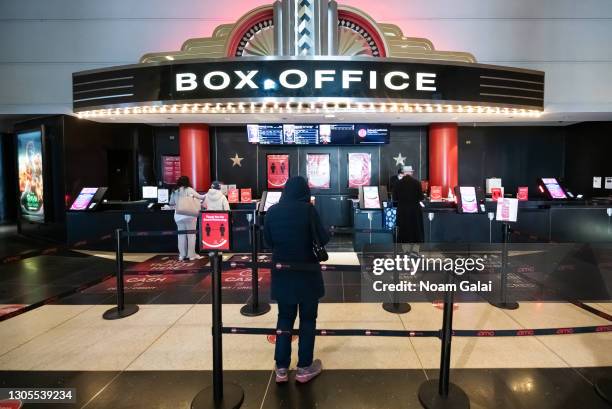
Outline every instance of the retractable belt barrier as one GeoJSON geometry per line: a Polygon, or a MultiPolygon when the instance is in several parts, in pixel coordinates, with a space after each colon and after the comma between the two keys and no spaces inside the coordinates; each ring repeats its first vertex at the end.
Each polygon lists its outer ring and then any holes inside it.
{"type": "MultiPolygon", "coordinates": [[[[532,329],[492,330],[452,330],[452,336],[457,337],[514,337],[579,334],[612,332],[612,325],[602,325],[600,326],[570,327],[532,329]]],[[[316,336],[365,336],[388,337],[432,337],[441,338],[441,330],[429,330],[425,331],[411,330],[391,330],[349,329],[316,329],[316,336]]],[[[289,331],[283,331],[272,328],[242,327],[223,327],[223,333],[228,334],[251,335],[274,335],[289,334],[289,331]]],[[[299,330],[293,330],[290,335],[299,335],[299,330]]]]}
{"type": "Polygon", "coordinates": [[[0,264],[5,264],[22,260],[43,255],[49,255],[56,254],[61,251],[66,250],[78,249],[78,248],[108,240],[109,240],[114,236],[110,233],[95,239],[85,240],[81,240],[71,244],[65,245],[60,245],[37,250],[30,250],[24,251],[15,255],[0,258],[0,264]]]}

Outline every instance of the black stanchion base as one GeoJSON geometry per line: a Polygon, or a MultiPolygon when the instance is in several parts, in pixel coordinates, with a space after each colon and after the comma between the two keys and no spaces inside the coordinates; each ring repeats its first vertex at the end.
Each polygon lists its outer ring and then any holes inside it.
{"type": "Polygon", "coordinates": [[[114,320],[124,318],[132,315],[139,311],[138,305],[133,305],[129,304],[124,306],[124,307],[121,311],[116,307],[108,310],[103,314],[103,318],[107,320],[114,320]]]}
{"type": "Polygon", "coordinates": [[[260,303],[256,307],[252,304],[246,304],[241,308],[240,313],[244,316],[250,316],[248,317],[264,315],[271,310],[270,304],[266,303],[260,303]]]}
{"type": "Polygon", "coordinates": [[[396,314],[402,314],[407,313],[411,311],[411,307],[410,304],[406,303],[394,303],[388,302],[382,304],[383,309],[388,312],[396,314]]]}
{"type": "Polygon", "coordinates": [[[215,403],[213,396],[213,387],[210,386],[200,391],[191,403],[191,409],[207,409],[211,408],[216,409],[235,409],[240,408],[244,400],[244,391],[238,384],[223,382],[223,398],[219,401],[215,403]]]}
{"type": "Polygon", "coordinates": [[[454,384],[450,383],[447,397],[442,397],[439,393],[439,380],[435,379],[424,382],[420,387],[418,394],[419,400],[422,406],[427,409],[470,409],[470,402],[468,396],[461,388],[454,384]]]}
{"type": "Polygon", "coordinates": [[[494,306],[501,309],[510,310],[515,310],[519,308],[519,304],[516,302],[490,302],[490,305],[494,306]]]}
{"type": "Polygon", "coordinates": [[[612,379],[605,378],[599,380],[595,382],[594,387],[598,395],[607,402],[612,405],[612,379]]]}

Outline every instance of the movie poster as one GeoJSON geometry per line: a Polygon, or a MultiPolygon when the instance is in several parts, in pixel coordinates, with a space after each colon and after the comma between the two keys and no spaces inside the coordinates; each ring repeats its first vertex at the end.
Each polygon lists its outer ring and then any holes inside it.
{"type": "Polygon", "coordinates": [[[289,177],[289,154],[271,154],[267,156],[267,189],[283,189],[289,177]]]}
{"type": "Polygon", "coordinates": [[[307,154],[307,174],[308,184],[310,188],[321,189],[330,189],[330,158],[329,154],[307,154]]]}
{"type": "Polygon", "coordinates": [[[348,153],[348,188],[358,188],[362,186],[367,186],[371,184],[371,153],[348,153]]]}
{"type": "Polygon", "coordinates": [[[202,212],[201,219],[201,250],[212,250],[223,251],[230,250],[230,235],[229,212],[202,212]]]}
{"type": "Polygon", "coordinates": [[[17,134],[19,193],[20,212],[23,218],[31,221],[40,222],[44,222],[44,203],[43,180],[43,164],[42,141],[42,134],[41,130],[36,130],[17,134]]]}
{"type": "Polygon", "coordinates": [[[162,155],[162,179],[164,184],[169,185],[175,185],[177,180],[181,175],[180,156],[170,156],[162,155]]]}

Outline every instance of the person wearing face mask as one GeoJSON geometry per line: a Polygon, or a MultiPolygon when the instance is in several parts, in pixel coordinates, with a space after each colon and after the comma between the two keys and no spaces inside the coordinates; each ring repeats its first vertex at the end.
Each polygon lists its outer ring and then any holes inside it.
{"type": "Polygon", "coordinates": [[[221,185],[219,181],[214,181],[205,196],[203,204],[204,208],[209,211],[225,211],[230,210],[229,202],[225,196],[221,191],[221,185]]]}
{"type": "Polygon", "coordinates": [[[396,221],[398,228],[398,232],[397,241],[401,243],[419,243],[424,241],[424,233],[423,218],[421,208],[421,202],[424,198],[420,182],[413,177],[413,171],[412,166],[404,166],[401,171],[398,182],[395,185],[393,191],[393,200],[398,202],[396,221]]]}

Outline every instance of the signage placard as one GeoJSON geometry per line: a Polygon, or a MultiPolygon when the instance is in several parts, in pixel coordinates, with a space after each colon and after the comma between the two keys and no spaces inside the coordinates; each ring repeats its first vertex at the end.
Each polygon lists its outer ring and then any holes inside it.
{"type": "Polygon", "coordinates": [[[73,74],[73,98],[75,111],[140,104],[149,105],[153,102],[182,103],[209,102],[213,103],[234,101],[243,103],[271,101],[336,101],[340,99],[347,101],[380,102],[393,101],[438,104],[453,103],[533,109],[543,109],[544,95],[544,72],[497,66],[438,61],[419,61],[387,58],[341,57],[292,58],[288,57],[243,57],[191,62],[171,61],[154,65],[133,65],[73,74]],[[105,80],[115,78],[118,86],[130,87],[130,93],[117,93],[116,89],[101,90],[96,81],[105,80]]]}
{"type": "Polygon", "coordinates": [[[200,234],[201,251],[213,250],[216,251],[226,251],[230,250],[231,238],[230,213],[221,211],[207,211],[201,213],[200,234]]]}

